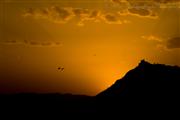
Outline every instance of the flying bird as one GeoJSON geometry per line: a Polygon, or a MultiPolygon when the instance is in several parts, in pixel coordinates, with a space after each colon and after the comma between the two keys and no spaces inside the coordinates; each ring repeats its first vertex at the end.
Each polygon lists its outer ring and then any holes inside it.
{"type": "Polygon", "coordinates": [[[58,67],[59,72],[60,71],[64,71],[64,68],[62,67],[58,67]]]}

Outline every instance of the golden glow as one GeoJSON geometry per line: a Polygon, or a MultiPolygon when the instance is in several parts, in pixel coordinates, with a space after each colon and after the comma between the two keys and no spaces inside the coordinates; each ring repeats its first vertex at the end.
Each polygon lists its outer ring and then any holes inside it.
{"type": "Polygon", "coordinates": [[[180,65],[180,47],[171,45],[173,49],[166,46],[167,42],[172,42],[167,40],[173,37],[179,37],[179,8],[164,8],[157,11],[158,16],[154,17],[153,15],[147,17],[142,15],[150,14],[146,11],[141,12],[136,10],[135,13],[131,12],[118,16],[119,12],[109,8],[109,2],[102,4],[102,2],[90,2],[90,0],[75,2],[70,1],[69,3],[62,0],[54,0],[57,2],[50,2],[50,0],[46,0],[43,2],[28,2],[4,0],[0,2],[0,19],[0,26],[2,26],[0,29],[0,92],[43,92],[48,93],[53,92],[66,93],[83,94],[94,95],[103,90],[125,75],[125,73],[136,66],[141,59],[145,59],[151,62],[180,65]],[[65,12],[61,18],[54,18],[54,14],[56,14],[55,8],[51,6],[56,6],[65,7],[72,11],[76,8],[84,8],[88,9],[88,13],[80,14],[82,18],[78,18],[78,15],[72,14],[72,19],[66,16],[65,12]],[[92,10],[99,10],[99,13],[94,15],[93,18],[88,18],[87,15],[92,14],[92,10]],[[47,15],[38,11],[47,9],[50,13],[47,15]],[[64,71],[59,71],[57,67],[64,67],[64,71]],[[28,9],[30,13],[23,14],[28,9]],[[110,14],[112,16],[107,16],[106,12],[110,14]]]}

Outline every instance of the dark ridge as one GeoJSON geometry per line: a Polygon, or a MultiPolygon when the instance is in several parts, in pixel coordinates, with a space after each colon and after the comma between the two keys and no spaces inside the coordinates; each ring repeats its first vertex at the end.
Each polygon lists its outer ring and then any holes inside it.
{"type": "Polygon", "coordinates": [[[148,117],[153,115],[157,118],[156,112],[162,117],[163,116],[170,115],[171,117],[177,115],[179,118],[179,112],[177,111],[179,108],[179,93],[180,89],[179,85],[180,75],[180,67],[176,66],[171,66],[159,64],[152,64],[142,60],[137,67],[129,71],[123,78],[118,80],[110,87],[96,96],[77,95],[67,94],[60,94],[56,93],[48,94],[26,93],[16,94],[0,94],[0,100],[1,118],[5,114],[5,118],[14,117],[14,113],[18,118],[23,116],[23,115],[27,117],[40,115],[41,117],[50,115],[50,117],[56,117],[61,119],[69,117],[75,120],[75,115],[80,116],[86,116],[84,119],[88,118],[93,115],[101,115],[108,119],[104,116],[112,114],[117,113],[118,118],[122,118],[123,115],[127,115],[131,117],[136,112],[138,112],[137,115],[144,115],[148,117]],[[170,114],[171,111],[174,114],[170,114]],[[151,112],[147,111],[151,110],[151,112]]]}
{"type": "Polygon", "coordinates": [[[164,96],[165,97],[173,96],[174,97],[178,97],[180,92],[180,67],[176,66],[172,66],[160,64],[152,64],[144,60],[142,60],[137,67],[129,71],[123,78],[118,80],[110,87],[104,91],[98,94],[96,97],[125,97],[123,96],[136,97],[160,97],[164,96]]]}

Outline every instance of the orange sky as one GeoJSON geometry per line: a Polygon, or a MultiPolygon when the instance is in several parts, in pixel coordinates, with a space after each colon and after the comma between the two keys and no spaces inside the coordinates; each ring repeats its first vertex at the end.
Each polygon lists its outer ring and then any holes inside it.
{"type": "Polygon", "coordinates": [[[180,65],[180,37],[179,24],[180,5],[177,0],[170,0],[166,3],[156,0],[151,0],[139,2],[130,0],[99,0],[95,2],[88,0],[44,0],[43,2],[40,0],[35,1],[33,0],[24,1],[20,0],[1,0],[0,3],[0,85],[0,93],[28,92],[49,93],[53,92],[94,95],[105,89],[112,84],[118,79],[122,77],[125,73],[136,66],[142,58],[154,63],[161,63],[173,65],[180,65]],[[65,68],[63,71],[57,69],[59,67],[65,68]]]}

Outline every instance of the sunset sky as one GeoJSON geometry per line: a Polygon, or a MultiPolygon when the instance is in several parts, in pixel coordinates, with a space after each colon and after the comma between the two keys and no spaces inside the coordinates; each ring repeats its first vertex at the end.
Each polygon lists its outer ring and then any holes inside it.
{"type": "Polygon", "coordinates": [[[180,65],[180,0],[0,0],[0,93],[13,93],[26,92],[49,93],[69,93],[78,94],[95,95],[110,86],[118,79],[124,76],[127,71],[137,66],[140,60],[144,59],[152,63],[160,63],[172,65],[180,65]]]}

